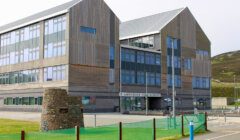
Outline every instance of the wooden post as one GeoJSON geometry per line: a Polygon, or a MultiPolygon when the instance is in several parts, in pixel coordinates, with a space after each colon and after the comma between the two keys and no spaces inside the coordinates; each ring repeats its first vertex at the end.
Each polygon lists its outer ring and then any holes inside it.
{"type": "Polygon", "coordinates": [[[120,122],[119,125],[119,140],[122,140],[122,122],[120,122]]]}
{"type": "Polygon", "coordinates": [[[183,137],[184,135],[184,113],[182,113],[181,120],[181,131],[183,137]]]}
{"type": "Polygon", "coordinates": [[[23,129],[21,132],[21,140],[25,140],[25,131],[23,129]]]}
{"type": "Polygon", "coordinates": [[[76,139],[76,140],[80,140],[80,127],[79,126],[75,126],[76,139]]]}
{"type": "Polygon", "coordinates": [[[205,131],[208,131],[207,126],[207,112],[205,112],[205,122],[204,123],[205,127],[205,131]]]}
{"type": "Polygon", "coordinates": [[[154,117],[153,122],[153,140],[156,140],[156,119],[154,117]]]}

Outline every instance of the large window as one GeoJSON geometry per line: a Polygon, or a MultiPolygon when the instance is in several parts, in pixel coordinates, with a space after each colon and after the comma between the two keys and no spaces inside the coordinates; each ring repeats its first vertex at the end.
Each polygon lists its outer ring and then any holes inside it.
{"type": "Polygon", "coordinates": [[[147,79],[148,85],[155,86],[160,86],[161,84],[161,55],[158,53],[144,51],[122,48],[121,51],[121,56],[122,56],[121,60],[122,66],[121,64],[122,74],[122,83],[125,84],[135,84],[142,85],[146,84],[146,72],[148,75],[147,79]]]}
{"type": "Polygon", "coordinates": [[[201,56],[204,57],[208,57],[209,56],[209,52],[204,50],[196,50],[196,54],[201,56]]]}
{"type": "Polygon", "coordinates": [[[61,16],[59,17],[58,17],[45,21],[45,25],[44,42],[44,58],[50,58],[60,56],[62,56],[66,54],[66,42],[65,38],[66,24],[66,18],[65,16],[61,16]]]}
{"type": "Polygon", "coordinates": [[[194,89],[210,89],[210,78],[206,77],[193,77],[192,81],[192,85],[194,89]]]}
{"type": "Polygon", "coordinates": [[[4,101],[4,105],[42,105],[42,97],[7,97],[9,98],[5,98],[4,101]]]}
{"type": "Polygon", "coordinates": [[[89,27],[81,26],[80,29],[80,31],[85,33],[94,34],[95,36],[96,32],[96,28],[89,27]]]}
{"type": "Polygon", "coordinates": [[[62,66],[57,66],[44,68],[44,80],[45,82],[50,81],[55,81],[66,80],[66,65],[60,65],[62,66]]]}
{"type": "Polygon", "coordinates": [[[12,32],[1,35],[0,55],[0,66],[8,65],[13,64],[17,64],[17,63],[33,61],[39,59],[40,33],[40,26],[39,24],[36,24],[29,26],[13,31],[12,32]]]}
{"type": "Polygon", "coordinates": [[[17,84],[24,83],[39,82],[39,69],[32,69],[34,70],[29,70],[13,72],[8,73],[0,74],[0,83],[1,85],[10,84],[17,84]]]}
{"type": "Polygon", "coordinates": [[[138,47],[141,48],[153,48],[154,46],[154,36],[147,36],[143,37],[135,38],[129,40],[129,45],[132,46],[138,47]]]}

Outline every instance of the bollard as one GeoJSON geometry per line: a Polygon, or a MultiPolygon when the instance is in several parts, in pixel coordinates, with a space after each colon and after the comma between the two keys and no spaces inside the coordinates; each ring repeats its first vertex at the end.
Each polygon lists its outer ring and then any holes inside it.
{"type": "Polygon", "coordinates": [[[189,125],[190,136],[190,140],[194,140],[194,125],[192,121],[191,121],[189,125]]]}
{"type": "Polygon", "coordinates": [[[119,140],[122,140],[122,122],[120,122],[119,125],[119,140]]]}
{"type": "Polygon", "coordinates": [[[79,126],[75,126],[76,139],[76,140],[80,140],[80,127],[79,126]]]}
{"type": "Polygon", "coordinates": [[[184,135],[184,114],[182,112],[181,121],[181,131],[183,137],[184,135]]]}
{"type": "Polygon", "coordinates": [[[205,127],[205,131],[208,131],[207,124],[207,115],[208,117],[207,112],[205,112],[205,122],[204,123],[205,127]]]}
{"type": "Polygon", "coordinates": [[[21,140],[25,140],[25,131],[23,129],[21,132],[21,140]]]}
{"type": "Polygon", "coordinates": [[[154,117],[153,122],[153,140],[156,140],[156,119],[154,117]]]}
{"type": "Polygon", "coordinates": [[[226,114],[224,112],[224,120],[226,124],[226,114]]]}
{"type": "Polygon", "coordinates": [[[94,114],[94,126],[96,129],[97,123],[96,114],[94,114]]]}

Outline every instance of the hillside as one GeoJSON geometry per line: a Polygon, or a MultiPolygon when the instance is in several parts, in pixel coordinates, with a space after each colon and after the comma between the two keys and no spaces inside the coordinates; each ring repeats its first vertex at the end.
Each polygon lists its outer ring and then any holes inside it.
{"type": "Polygon", "coordinates": [[[234,52],[230,52],[218,55],[212,58],[212,77],[216,82],[216,80],[218,81],[225,82],[229,82],[233,83],[234,79],[234,75],[236,75],[236,82],[240,82],[240,51],[236,51],[234,52]]]}

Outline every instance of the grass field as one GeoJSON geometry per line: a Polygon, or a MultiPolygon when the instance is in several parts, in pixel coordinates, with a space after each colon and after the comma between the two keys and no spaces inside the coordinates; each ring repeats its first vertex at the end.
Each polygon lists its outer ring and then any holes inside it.
{"type": "Polygon", "coordinates": [[[14,120],[4,119],[0,119],[0,134],[13,134],[20,133],[22,129],[23,130],[30,132],[35,132],[39,131],[39,123],[37,122],[22,121],[14,120]]]}
{"type": "MultiPolygon", "coordinates": [[[[75,128],[70,129],[66,129],[44,132],[39,132],[39,124],[36,122],[19,121],[3,119],[0,119],[0,140],[19,140],[21,136],[20,134],[21,130],[25,130],[25,139],[28,140],[75,140],[75,128]]],[[[153,137],[153,120],[144,121],[132,123],[123,123],[122,128],[122,136],[124,140],[151,140],[153,137]]],[[[114,124],[116,125],[101,126],[94,128],[95,127],[87,128],[80,128],[80,140],[119,140],[119,124],[114,124]]],[[[164,140],[168,139],[172,140],[177,139],[181,137],[181,118],[180,116],[176,118],[176,127],[173,126],[174,119],[166,119],[168,118],[160,119],[156,119],[156,134],[157,140],[164,138],[164,140]]],[[[193,121],[196,126],[196,131],[194,132],[199,132],[198,127],[203,128],[204,114],[200,114],[197,116],[194,115],[184,116],[185,135],[188,133],[188,125],[189,121],[193,121]]]]}

